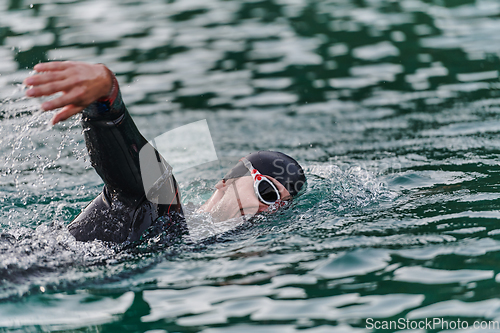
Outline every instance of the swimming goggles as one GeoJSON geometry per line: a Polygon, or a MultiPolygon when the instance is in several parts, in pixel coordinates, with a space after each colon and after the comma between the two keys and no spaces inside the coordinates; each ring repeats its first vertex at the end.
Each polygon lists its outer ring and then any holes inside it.
{"type": "Polygon", "coordinates": [[[279,191],[271,180],[263,176],[246,158],[242,158],[241,160],[245,166],[249,170],[254,182],[254,191],[258,199],[265,204],[271,205],[281,198],[279,191]]]}

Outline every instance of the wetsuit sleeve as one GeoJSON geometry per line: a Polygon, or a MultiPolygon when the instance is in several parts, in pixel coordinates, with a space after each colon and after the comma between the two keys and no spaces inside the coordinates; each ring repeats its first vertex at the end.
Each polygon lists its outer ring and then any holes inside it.
{"type": "Polygon", "coordinates": [[[113,194],[118,195],[119,199],[129,204],[137,203],[144,195],[144,189],[140,172],[139,153],[142,147],[147,144],[147,140],[141,135],[132,119],[123,102],[118,91],[117,96],[112,100],[102,100],[94,102],[82,112],[82,123],[84,136],[91,163],[94,168],[104,182],[108,191],[113,194]]]}
{"type": "MultiPolygon", "coordinates": [[[[165,181],[172,186],[162,188],[169,188],[171,193],[166,193],[173,198],[167,205],[162,202],[152,202],[147,199],[141,174],[140,153],[142,148],[150,145],[145,138],[141,135],[122,101],[117,82],[114,77],[113,89],[110,95],[93,103],[82,112],[82,124],[85,141],[92,165],[103,181],[105,185],[102,193],[88,205],[80,215],[70,224],[69,229],[76,239],[84,241],[96,239],[117,242],[128,240],[134,241],[140,238],[141,234],[160,217],[175,214],[182,215],[180,197],[174,177],[170,175],[165,181]]],[[[155,149],[157,159],[161,158],[155,149]]]]}

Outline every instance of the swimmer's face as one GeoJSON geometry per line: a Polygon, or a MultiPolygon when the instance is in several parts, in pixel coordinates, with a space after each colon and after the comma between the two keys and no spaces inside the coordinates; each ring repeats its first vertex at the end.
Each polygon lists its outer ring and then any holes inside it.
{"type": "MultiPolygon", "coordinates": [[[[253,215],[260,212],[265,211],[269,208],[269,205],[262,203],[255,194],[253,185],[254,181],[250,175],[238,178],[230,179],[225,182],[219,181],[216,186],[216,190],[209,200],[199,208],[202,211],[210,213],[215,221],[223,221],[243,215],[253,215]]],[[[292,197],[286,188],[282,184],[272,177],[263,175],[272,181],[280,193],[281,200],[287,200],[292,197]]]]}

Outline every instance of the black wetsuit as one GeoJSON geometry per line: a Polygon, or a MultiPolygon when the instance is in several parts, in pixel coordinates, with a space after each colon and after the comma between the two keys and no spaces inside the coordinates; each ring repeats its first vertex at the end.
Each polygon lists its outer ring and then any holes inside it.
{"type": "MultiPolygon", "coordinates": [[[[168,204],[155,203],[147,199],[142,180],[141,169],[141,164],[149,161],[139,160],[139,153],[145,145],[149,145],[146,139],[141,135],[122,101],[118,90],[113,99],[106,99],[95,102],[83,111],[82,122],[84,136],[92,165],[104,182],[104,189],[74,220],[68,227],[71,234],[79,241],[86,241],[99,240],[119,243],[127,241],[132,242],[140,240],[145,230],[154,230],[153,233],[183,233],[186,229],[176,181],[171,174],[161,179],[167,185],[161,190],[169,192],[162,194],[172,198],[168,204]]],[[[154,152],[151,163],[157,163],[161,161],[166,165],[159,154],[149,146],[149,150],[154,152]]],[[[148,198],[155,196],[148,193],[148,198]]]]}

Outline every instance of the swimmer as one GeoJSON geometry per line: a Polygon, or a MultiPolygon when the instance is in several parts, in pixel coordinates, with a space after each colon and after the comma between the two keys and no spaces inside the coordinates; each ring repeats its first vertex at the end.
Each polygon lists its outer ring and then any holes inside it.
{"type": "MultiPolygon", "coordinates": [[[[150,145],[140,133],[123,103],[116,77],[105,65],[79,62],[50,62],[37,64],[34,68],[38,73],[25,79],[24,84],[30,88],[25,92],[28,97],[49,96],[58,93],[63,94],[52,100],[44,102],[41,107],[45,111],[59,109],[50,122],[55,124],[81,112],[81,121],[85,140],[91,163],[105,184],[103,190],[68,226],[70,233],[79,241],[101,240],[118,243],[139,241],[147,229],[174,235],[187,232],[177,184],[168,165],[153,147],[149,162],[164,165],[163,175],[154,190],[145,190],[142,178],[149,176],[141,173],[140,151],[150,145]],[[153,200],[161,196],[164,200],[153,200]]],[[[265,211],[295,197],[303,190],[306,180],[301,166],[292,158],[280,152],[260,151],[245,156],[217,183],[215,192],[198,210],[210,214],[214,221],[225,221],[239,216],[250,215],[265,211]]]]}

